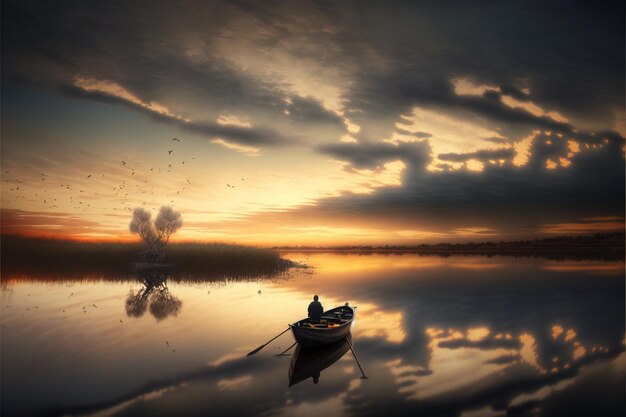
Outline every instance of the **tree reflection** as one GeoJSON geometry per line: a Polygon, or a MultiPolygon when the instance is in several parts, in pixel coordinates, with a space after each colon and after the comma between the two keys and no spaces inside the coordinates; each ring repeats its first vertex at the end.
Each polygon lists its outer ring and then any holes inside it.
{"type": "Polygon", "coordinates": [[[132,289],[125,301],[126,312],[128,317],[142,317],[148,309],[158,322],[170,316],[176,316],[182,308],[182,301],[171,294],[167,285],[167,276],[161,272],[145,271],[140,274],[139,281],[144,285],[136,294],[132,289]]]}

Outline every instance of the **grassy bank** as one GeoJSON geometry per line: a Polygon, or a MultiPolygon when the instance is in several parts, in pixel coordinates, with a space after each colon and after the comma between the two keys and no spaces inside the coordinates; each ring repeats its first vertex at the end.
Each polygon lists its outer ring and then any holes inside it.
{"type": "MultiPolygon", "coordinates": [[[[42,279],[54,279],[71,278],[124,280],[136,277],[132,270],[132,264],[137,261],[138,255],[146,247],[138,243],[85,242],[4,235],[1,238],[1,271],[3,280],[21,277],[30,277],[42,279]]],[[[284,259],[275,250],[230,244],[208,243],[171,243],[166,249],[166,262],[176,264],[169,272],[174,278],[202,281],[220,280],[225,278],[240,279],[268,277],[286,271],[293,263],[284,259]]]]}

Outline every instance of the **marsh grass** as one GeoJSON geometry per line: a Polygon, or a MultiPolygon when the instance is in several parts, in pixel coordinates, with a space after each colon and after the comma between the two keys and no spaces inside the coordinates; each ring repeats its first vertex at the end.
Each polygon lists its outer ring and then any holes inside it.
{"type": "MultiPolygon", "coordinates": [[[[1,235],[1,264],[2,280],[30,277],[44,279],[83,278],[87,279],[91,278],[116,280],[133,279],[136,275],[132,270],[132,264],[138,260],[138,254],[146,248],[140,243],[86,242],[7,235],[1,235]]],[[[211,281],[223,279],[252,278],[270,277],[285,271],[294,264],[282,258],[275,250],[231,244],[211,243],[170,243],[166,249],[166,262],[175,264],[168,273],[174,278],[195,281],[211,281]]]]}

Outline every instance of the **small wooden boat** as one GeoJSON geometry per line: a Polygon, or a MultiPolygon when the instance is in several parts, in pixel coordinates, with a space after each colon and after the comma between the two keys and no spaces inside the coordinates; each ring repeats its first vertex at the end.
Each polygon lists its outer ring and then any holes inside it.
{"type": "Polygon", "coordinates": [[[351,340],[351,335],[349,332],[348,335],[336,342],[322,346],[316,349],[303,349],[299,346],[297,346],[291,361],[289,371],[289,387],[293,386],[309,378],[313,378],[313,383],[318,383],[321,372],[331,366],[345,355],[350,349],[349,340],[351,340]]]}
{"type": "Polygon", "coordinates": [[[323,313],[319,322],[306,318],[289,325],[296,340],[301,348],[307,348],[326,345],[338,341],[347,336],[350,332],[352,323],[355,316],[355,309],[347,305],[331,309],[323,313]]]}

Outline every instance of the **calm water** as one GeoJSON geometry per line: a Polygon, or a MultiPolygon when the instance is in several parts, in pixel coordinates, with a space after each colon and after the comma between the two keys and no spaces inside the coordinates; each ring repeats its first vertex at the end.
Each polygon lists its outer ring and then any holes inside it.
{"type": "Polygon", "coordinates": [[[501,415],[590,416],[624,415],[624,337],[624,264],[493,257],[428,257],[413,255],[288,254],[284,256],[315,266],[270,280],[205,284],[170,281],[149,289],[138,281],[116,282],[98,280],[86,281],[44,282],[24,279],[5,281],[2,290],[1,378],[3,415],[196,416],[377,416],[497,416],[501,415]],[[249,359],[244,355],[285,328],[287,323],[303,317],[312,294],[318,293],[326,309],[348,301],[359,308],[352,333],[354,348],[369,379],[362,379],[349,348],[340,344],[321,355],[274,356],[294,343],[289,332],[249,359]],[[297,370],[291,382],[290,388],[290,364],[297,370]],[[320,371],[317,385],[310,377],[320,371]]]}

